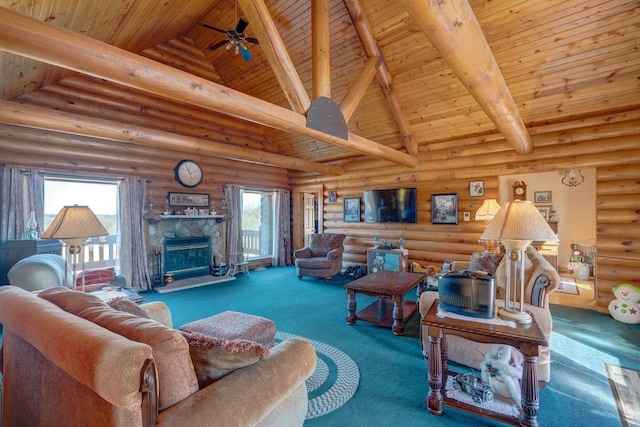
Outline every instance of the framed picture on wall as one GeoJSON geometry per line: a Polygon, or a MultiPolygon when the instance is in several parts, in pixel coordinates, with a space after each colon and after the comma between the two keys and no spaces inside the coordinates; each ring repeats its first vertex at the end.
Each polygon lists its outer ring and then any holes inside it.
{"type": "Polygon", "coordinates": [[[534,203],[537,204],[551,204],[552,202],[552,192],[550,191],[542,191],[538,192],[534,192],[534,203]]]}
{"type": "Polygon", "coordinates": [[[551,214],[552,207],[550,206],[546,206],[542,207],[537,207],[538,211],[542,214],[543,218],[547,221],[549,221],[551,214]]]}
{"type": "Polygon", "coordinates": [[[433,194],[431,199],[432,219],[432,224],[458,224],[458,205],[457,201],[458,197],[457,193],[451,194],[433,194]]]}
{"type": "Polygon", "coordinates": [[[471,198],[472,197],[477,197],[484,196],[484,182],[482,181],[471,181],[470,183],[470,187],[469,189],[471,198]]]}
{"type": "Polygon", "coordinates": [[[168,202],[171,207],[209,207],[210,203],[210,198],[209,194],[195,193],[168,192],[168,202]]]}
{"type": "Polygon", "coordinates": [[[360,222],[360,198],[344,198],[343,203],[343,218],[344,222],[360,222]]]}
{"type": "Polygon", "coordinates": [[[335,203],[337,200],[337,193],[334,191],[330,191],[328,201],[331,203],[335,203]]]}

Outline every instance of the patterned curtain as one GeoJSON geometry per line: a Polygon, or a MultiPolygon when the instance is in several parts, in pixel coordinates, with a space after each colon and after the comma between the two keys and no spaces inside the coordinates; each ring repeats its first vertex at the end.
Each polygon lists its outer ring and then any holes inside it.
{"type": "Polygon", "coordinates": [[[31,211],[35,211],[38,225],[38,235],[42,235],[44,219],[44,176],[36,170],[30,170],[0,165],[0,241],[22,239],[31,211]]]}
{"type": "Polygon", "coordinates": [[[226,241],[226,250],[229,257],[243,252],[242,235],[242,214],[241,187],[227,183],[224,188],[224,195],[227,208],[228,221],[226,241]]]}
{"type": "Polygon", "coordinates": [[[146,180],[138,178],[124,178],[120,185],[119,197],[120,231],[121,240],[120,249],[120,262],[121,272],[125,277],[128,284],[138,290],[151,290],[152,286],[148,269],[148,262],[143,214],[146,197],[146,180]]]}
{"type": "Polygon", "coordinates": [[[274,239],[273,258],[272,262],[274,266],[287,266],[292,264],[291,259],[292,256],[290,248],[291,210],[290,204],[291,202],[291,192],[284,190],[278,190],[276,193],[276,214],[275,223],[276,235],[274,239]]]}

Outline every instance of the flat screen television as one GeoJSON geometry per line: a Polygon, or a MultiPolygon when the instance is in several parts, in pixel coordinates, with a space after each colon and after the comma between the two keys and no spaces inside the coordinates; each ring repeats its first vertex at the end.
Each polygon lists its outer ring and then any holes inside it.
{"type": "Polygon", "coordinates": [[[417,192],[416,188],[401,188],[401,189],[367,190],[363,192],[364,206],[364,222],[406,223],[417,223],[417,192]]]}

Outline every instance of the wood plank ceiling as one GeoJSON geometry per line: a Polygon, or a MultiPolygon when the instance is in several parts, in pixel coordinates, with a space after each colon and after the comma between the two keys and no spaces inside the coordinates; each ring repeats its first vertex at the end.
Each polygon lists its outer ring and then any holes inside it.
{"type": "MultiPolygon", "coordinates": [[[[538,1],[508,0],[471,0],[470,5],[506,85],[499,95],[513,97],[513,107],[527,128],[640,109],[640,0],[560,0],[538,1]]],[[[478,68],[456,64],[437,39],[431,42],[427,22],[419,17],[428,2],[408,0],[329,0],[330,71],[331,97],[338,105],[360,78],[369,55],[346,6],[360,6],[392,83],[386,86],[373,79],[347,124],[352,134],[402,152],[409,137],[415,140],[419,151],[428,151],[434,144],[451,142],[452,146],[476,144],[505,137],[490,110],[499,101],[497,94],[485,105],[477,93],[491,84],[491,64],[478,68]],[[399,122],[385,90],[392,90],[406,124],[399,122]]],[[[340,169],[325,169],[304,163],[327,163],[326,168],[334,168],[360,153],[307,135],[233,119],[185,96],[179,103],[174,96],[170,104],[159,93],[134,90],[9,51],[8,45],[21,44],[29,35],[13,28],[10,35],[0,37],[1,100],[111,120],[122,124],[223,144],[273,155],[268,158],[245,155],[247,161],[286,165],[286,158],[291,158],[291,168],[324,173],[340,173],[340,169]]],[[[234,0],[169,0],[162,2],[147,0],[88,2],[77,0],[35,0],[30,3],[0,0],[1,7],[168,65],[288,110],[292,109],[265,53],[267,40],[262,35],[261,46],[248,44],[253,60],[247,61],[223,47],[211,52],[206,47],[225,39],[225,35],[199,26],[200,21],[224,29],[233,28],[243,12],[234,0]]],[[[265,5],[308,96],[312,97],[312,3],[293,0],[266,0],[265,5]]],[[[458,49],[477,50],[477,41],[457,38],[458,49]]],[[[245,35],[255,38],[259,23],[250,23],[245,35]]],[[[240,5],[260,4],[262,0],[241,0],[240,5]]],[[[201,146],[182,144],[184,151],[201,146]]],[[[496,115],[513,122],[504,111],[496,115]]],[[[230,158],[240,152],[230,149],[230,158]]],[[[0,129],[6,135],[11,126],[0,129]]],[[[451,2],[465,6],[466,1],[451,2]]],[[[171,148],[180,151],[180,143],[171,148]]]]}

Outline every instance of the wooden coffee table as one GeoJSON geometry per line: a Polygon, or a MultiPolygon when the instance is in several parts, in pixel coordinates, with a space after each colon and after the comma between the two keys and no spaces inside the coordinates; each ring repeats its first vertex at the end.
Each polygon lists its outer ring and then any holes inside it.
{"type": "Polygon", "coordinates": [[[348,297],[348,314],[346,320],[349,325],[355,325],[357,319],[382,326],[391,327],[394,335],[404,335],[405,323],[417,308],[420,295],[423,290],[426,274],[405,272],[387,271],[378,271],[364,276],[345,285],[348,297]],[[371,296],[378,297],[378,300],[360,312],[356,314],[356,293],[361,293],[371,296]],[[403,296],[417,285],[417,301],[404,300],[403,296]]]}
{"type": "Polygon", "coordinates": [[[429,392],[427,396],[427,405],[430,412],[437,415],[443,413],[443,404],[516,425],[535,427],[539,425],[537,421],[537,415],[539,408],[539,390],[536,365],[538,357],[539,347],[548,345],[534,318],[531,324],[512,327],[502,325],[481,323],[470,318],[466,320],[447,317],[439,317],[436,312],[440,301],[436,300],[422,321],[422,325],[428,326],[429,334],[428,378],[429,386],[429,392]],[[522,407],[521,417],[513,417],[459,401],[451,397],[446,396],[445,388],[448,371],[446,338],[447,334],[457,335],[473,341],[486,343],[507,344],[519,349],[524,356],[523,374],[521,383],[522,407]]]}

